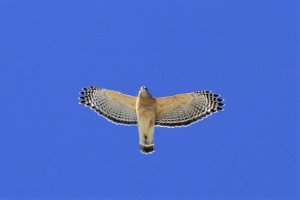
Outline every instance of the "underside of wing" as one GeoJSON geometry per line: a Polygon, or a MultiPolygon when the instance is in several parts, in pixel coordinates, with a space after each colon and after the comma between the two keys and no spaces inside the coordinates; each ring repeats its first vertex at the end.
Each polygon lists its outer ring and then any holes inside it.
{"type": "Polygon", "coordinates": [[[87,88],[83,88],[80,98],[80,103],[85,105],[89,107],[95,111],[102,116],[113,122],[129,125],[137,125],[137,119],[135,106],[136,102],[136,97],[120,93],[120,92],[109,90],[94,86],[91,86],[87,88]]]}
{"type": "Polygon", "coordinates": [[[214,94],[209,91],[198,91],[198,92],[182,94],[177,95],[168,97],[157,98],[157,109],[156,120],[155,124],[158,126],[169,127],[176,127],[185,126],[189,125],[210,115],[218,111],[223,110],[222,105],[223,107],[223,99],[219,98],[219,94],[214,94]]]}

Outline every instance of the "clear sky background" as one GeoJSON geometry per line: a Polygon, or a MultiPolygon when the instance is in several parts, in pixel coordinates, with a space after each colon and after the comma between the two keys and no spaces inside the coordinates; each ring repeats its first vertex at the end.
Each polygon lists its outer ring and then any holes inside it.
{"type": "Polygon", "coordinates": [[[0,146],[0,197],[45,197],[49,198],[68,197],[110,197],[115,200],[119,197],[152,198],[239,199],[299,199],[297,148],[297,53],[297,0],[259,0],[137,1],[11,1],[0,0],[0,85],[1,89],[0,146]],[[138,145],[138,131],[136,126],[116,126],[77,102],[81,88],[94,85],[123,92],[132,95],[137,95],[140,86],[146,85],[155,97],[202,90],[211,90],[222,95],[226,102],[225,110],[189,127],[172,129],[156,128],[155,133],[156,152],[151,155],[141,155],[138,145]]]}

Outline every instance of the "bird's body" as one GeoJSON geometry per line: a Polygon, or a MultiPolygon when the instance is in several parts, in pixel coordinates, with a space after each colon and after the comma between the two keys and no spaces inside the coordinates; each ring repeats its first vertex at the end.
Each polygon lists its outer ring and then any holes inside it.
{"type": "Polygon", "coordinates": [[[154,129],[155,125],[156,107],[156,99],[151,96],[147,91],[141,91],[137,98],[137,102],[136,109],[138,122],[139,136],[140,148],[142,152],[144,152],[149,153],[154,151],[154,129]]]}
{"type": "Polygon", "coordinates": [[[217,111],[222,110],[223,103],[220,103],[224,100],[216,97],[220,96],[209,91],[202,91],[198,92],[181,94],[173,96],[160,98],[153,98],[146,87],[141,87],[141,88],[137,97],[123,94],[122,93],[93,86],[88,88],[84,88],[80,100],[81,103],[93,109],[106,118],[114,122],[121,124],[134,125],[138,125],[140,149],[143,153],[150,153],[154,152],[154,130],[155,126],[174,127],[186,126],[203,118],[217,111]]]}

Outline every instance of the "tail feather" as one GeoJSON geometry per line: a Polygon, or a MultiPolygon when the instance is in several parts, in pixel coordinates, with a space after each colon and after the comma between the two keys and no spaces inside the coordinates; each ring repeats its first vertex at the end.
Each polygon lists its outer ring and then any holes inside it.
{"type": "Polygon", "coordinates": [[[149,154],[153,153],[155,149],[154,150],[154,145],[148,146],[140,144],[140,148],[141,152],[145,154],[149,154]]]}

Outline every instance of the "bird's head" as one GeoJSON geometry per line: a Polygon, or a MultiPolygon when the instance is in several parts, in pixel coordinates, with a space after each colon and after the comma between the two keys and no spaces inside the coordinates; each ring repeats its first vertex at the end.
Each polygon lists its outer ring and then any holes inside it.
{"type": "Polygon", "coordinates": [[[150,93],[146,87],[144,86],[142,86],[139,91],[139,95],[137,96],[144,97],[152,97],[150,93]]]}

